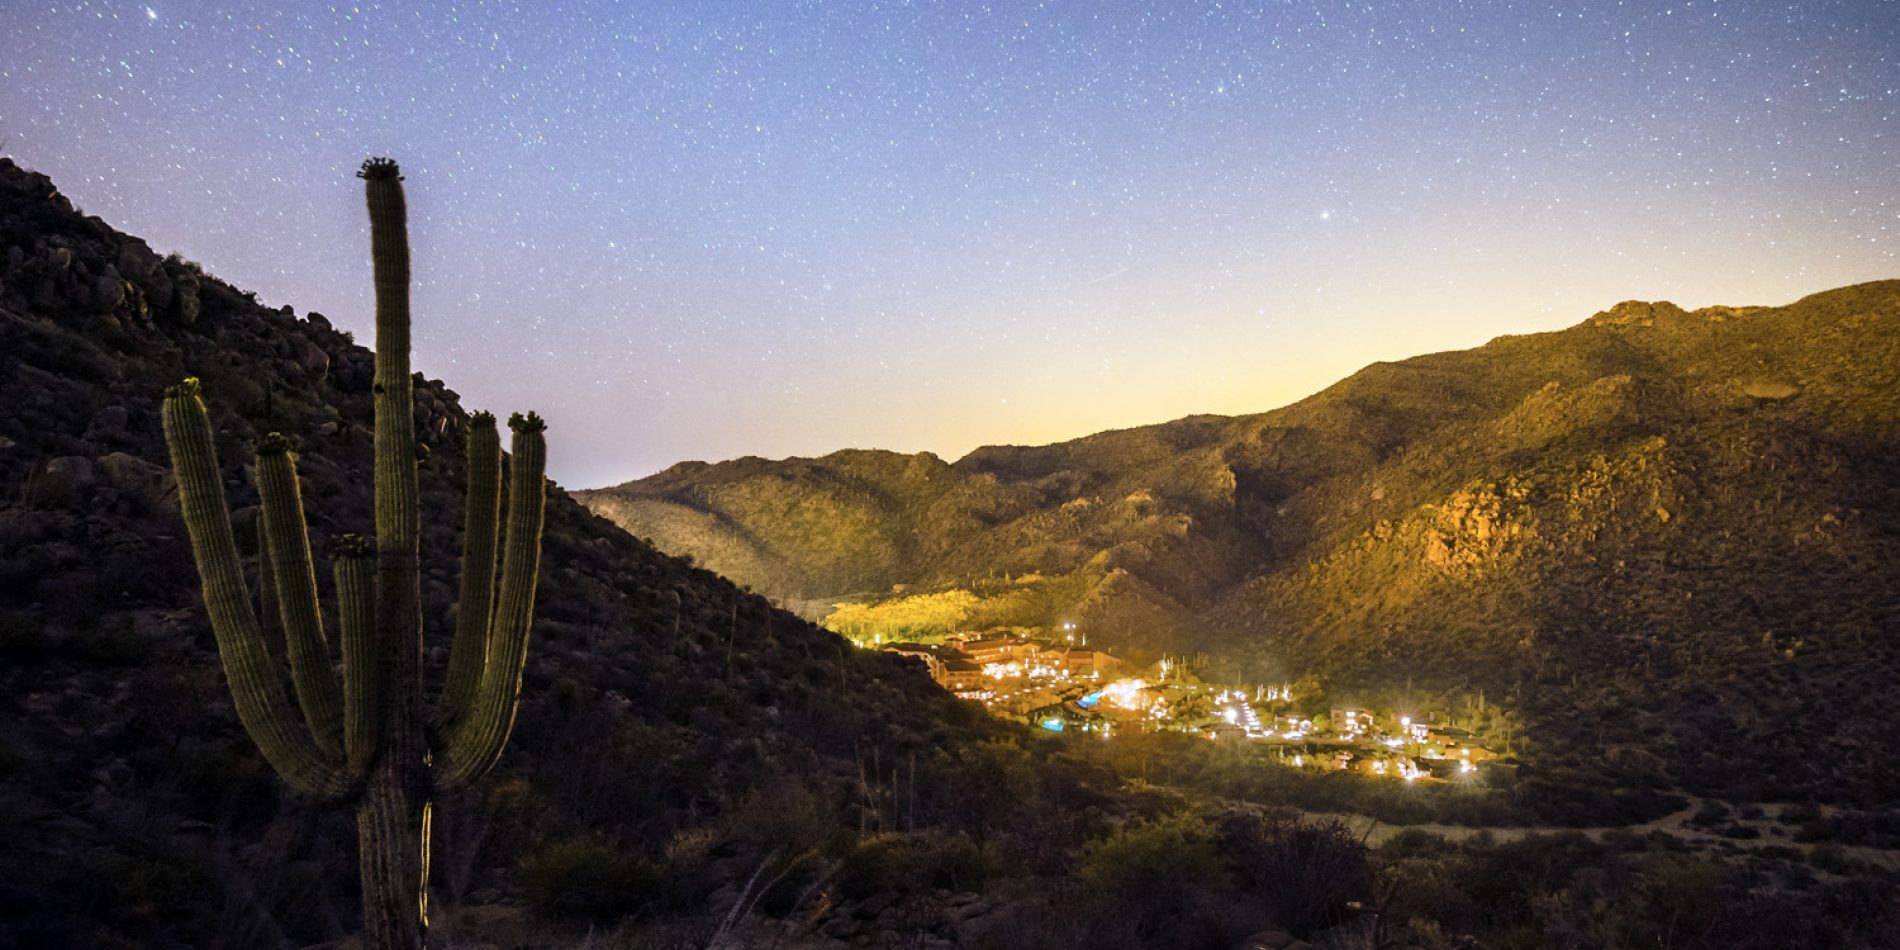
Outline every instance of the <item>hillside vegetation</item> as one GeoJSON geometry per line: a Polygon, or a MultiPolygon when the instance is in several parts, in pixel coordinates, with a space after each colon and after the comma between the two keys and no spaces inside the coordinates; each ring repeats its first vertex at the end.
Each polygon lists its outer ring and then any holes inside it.
{"type": "Polygon", "coordinates": [[[1900,776],[1900,756],[1881,737],[1900,664],[1891,635],[1900,622],[1900,280],[1829,290],[1781,307],[1711,307],[1689,313],[1669,303],[1624,302],[1564,331],[1501,338],[1479,348],[1372,365],[1309,399],[1258,416],[1200,416],[1041,447],[991,446],[947,464],[933,456],[854,451],[812,459],[682,464],[647,479],[579,495],[584,503],[659,545],[779,597],[856,602],[841,618],[900,636],[914,599],[968,591],[960,624],[1033,625],[1075,621],[1099,645],[1137,655],[1202,651],[1233,676],[1271,681],[1315,675],[1331,689],[1480,690],[1524,713],[1529,772],[1573,782],[1682,788],[1745,797],[1805,795],[1879,802],[1900,776]]]}
{"type": "MultiPolygon", "coordinates": [[[[355,832],[347,814],[320,808],[283,790],[237,722],[206,618],[159,426],[163,387],[191,374],[207,391],[241,551],[255,571],[257,495],[241,461],[265,431],[293,432],[326,603],[332,542],[371,524],[371,354],[319,315],[261,308],[253,297],[76,211],[48,180],[0,159],[0,843],[0,946],[306,946],[354,931],[355,832]]],[[[653,550],[551,489],[541,579],[516,735],[495,776],[477,791],[437,804],[439,922],[454,942],[459,911],[533,906],[561,921],[726,913],[738,886],[770,855],[775,873],[804,847],[848,848],[868,801],[861,761],[907,762],[913,781],[957,773],[967,748],[1003,728],[937,690],[912,662],[862,651],[708,572],[653,550]]],[[[415,419],[422,444],[423,610],[432,668],[441,669],[450,631],[462,504],[464,407],[439,380],[418,382],[415,419]]],[[[948,812],[939,799],[924,797],[913,809],[913,828],[948,812]]]]}

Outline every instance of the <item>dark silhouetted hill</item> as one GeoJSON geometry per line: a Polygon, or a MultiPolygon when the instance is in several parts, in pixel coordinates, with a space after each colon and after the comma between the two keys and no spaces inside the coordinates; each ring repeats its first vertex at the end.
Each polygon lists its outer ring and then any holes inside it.
{"type": "MultiPolygon", "coordinates": [[[[327,586],[329,542],[370,525],[372,354],[317,315],[262,308],[253,297],[78,212],[45,178],[0,159],[0,944],[11,946],[303,946],[354,931],[355,835],[348,816],[313,808],[285,793],[238,725],[225,689],[176,502],[158,417],[162,387],[189,374],[203,379],[242,549],[255,551],[255,493],[244,470],[252,440],[272,429],[298,435],[313,542],[327,586]]],[[[707,571],[655,551],[554,489],[550,494],[543,570],[517,733],[498,773],[469,795],[438,807],[436,859],[444,907],[517,905],[524,897],[564,912],[607,919],[684,909],[723,913],[766,853],[789,857],[894,793],[890,773],[866,782],[863,762],[908,763],[914,824],[942,803],[913,789],[954,762],[951,738],[991,735],[1001,726],[935,689],[919,665],[860,651],[707,571]]],[[[417,428],[429,451],[423,466],[425,623],[433,668],[441,669],[458,564],[464,412],[457,395],[433,379],[417,388],[417,428]]]]}

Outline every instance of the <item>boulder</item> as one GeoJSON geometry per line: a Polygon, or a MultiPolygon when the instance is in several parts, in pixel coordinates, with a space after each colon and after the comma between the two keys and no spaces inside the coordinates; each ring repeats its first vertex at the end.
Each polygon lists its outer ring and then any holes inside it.
{"type": "Polygon", "coordinates": [[[93,416],[87,428],[87,437],[121,434],[125,432],[129,417],[129,412],[125,406],[115,404],[102,409],[93,416]]]}
{"type": "Polygon", "coordinates": [[[43,503],[64,503],[76,500],[96,485],[98,478],[96,468],[92,460],[83,456],[62,456],[49,460],[37,485],[35,494],[43,503]]]}
{"type": "Polygon", "coordinates": [[[126,302],[128,284],[120,276],[113,266],[107,265],[102,274],[93,279],[90,300],[91,305],[96,311],[106,313],[114,312],[126,302]]]}
{"type": "Polygon", "coordinates": [[[136,499],[153,510],[175,507],[177,502],[175,477],[168,469],[124,452],[115,452],[98,459],[98,467],[108,484],[124,496],[136,499]]]}
{"type": "Polygon", "coordinates": [[[314,376],[321,377],[328,373],[331,361],[328,353],[306,337],[299,336],[294,338],[294,344],[297,362],[305,371],[314,376]]]}
{"type": "Polygon", "coordinates": [[[20,192],[31,198],[43,200],[52,200],[60,195],[48,175],[23,169],[10,158],[0,158],[0,185],[20,192]]]}
{"type": "Polygon", "coordinates": [[[170,314],[179,323],[185,325],[195,324],[200,314],[201,306],[201,286],[197,274],[189,267],[181,263],[167,261],[164,267],[175,289],[170,314]]]}
{"type": "Polygon", "coordinates": [[[165,272],[163,259],[142,240],[132,238],[121,242],[114,264],[118,273],[143,293],[149,306],[161,311],[170,305],[173,288],[172,280],[165,272]]]}
{"type": "Polygon", "coordinates": [[[1654,326],[1658,319],[1666,320],[1687,316],[1686,311],[1671,302],[1665,301],[1650,302],[1632,300],[1619,303],[1608,310],[1595,314],[1587,322],[1591,325],[1609,327],[1627,327],[1646,328],[1654,326]]]}

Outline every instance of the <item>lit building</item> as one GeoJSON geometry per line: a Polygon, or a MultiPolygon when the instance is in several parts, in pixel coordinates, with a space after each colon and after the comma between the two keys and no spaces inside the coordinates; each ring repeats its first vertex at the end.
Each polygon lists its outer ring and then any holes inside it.
{"type": "Polygon", "coordinates": [[[1038,645],[1029,641],[1012,638],[993,639],[957,642],[955,648],[980,667],[994,664],[1021,663],[1026,667],[1034,662],[1041,651],[1038,645]]]}
{"type": "Polygon", "coordinates": [[[940,669],[933,677],[948,691],[957,692],[978,689],[986,683],[981,666],[970,660],[954,657],[939,660],[940,669]]]}
{"type": "Polygon", "coordinates": [[[1331,728],[1343,735],[1355,735],[1372,731],[1376,718],[1368,709],[1333,707],[1330,713],[1331,728]]]}

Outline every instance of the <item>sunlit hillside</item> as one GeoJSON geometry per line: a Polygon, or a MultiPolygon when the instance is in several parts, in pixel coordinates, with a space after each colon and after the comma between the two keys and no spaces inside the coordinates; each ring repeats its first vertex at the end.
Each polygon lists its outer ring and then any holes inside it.
{"type": "Polygon", "coordinates": [[[853,452],[812,459],[692,464],[582,498],[632,531],[777,596],[835,600],[834,627],[890,638],[937,628],[1033,627],[1075,621],[1099,644],[1136,655],[1203,650],[1258,678],[1317,674],[1334,684],[1484,687],[1525,707],[1549,763],[1643,762],[1622,779],[1712,789],[1762,785],[1868,797],[1900,775],[1873,732],[1897,664],[1886,633],[1900,614],[1891,572],[1900,525],[1894,447],[1900,431],[1900,281],[1820,292],[1784,307],[1715,307],[1688,313],[1667,303],[1622,303],[1562,332],[1500,338],[1481,348],[1373,365],[1305,401],[1257,416],[1192,418],[1041,447],[985,447],[947,466],[933,457],[853,452]]]}

